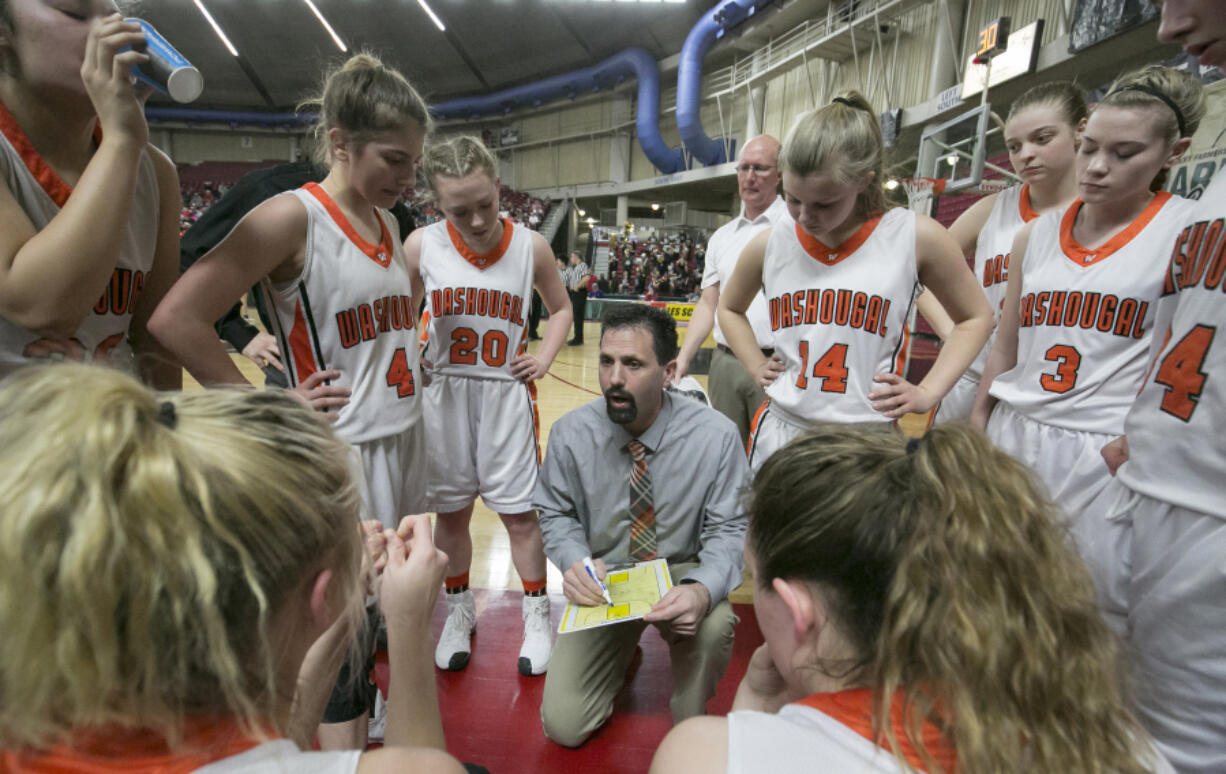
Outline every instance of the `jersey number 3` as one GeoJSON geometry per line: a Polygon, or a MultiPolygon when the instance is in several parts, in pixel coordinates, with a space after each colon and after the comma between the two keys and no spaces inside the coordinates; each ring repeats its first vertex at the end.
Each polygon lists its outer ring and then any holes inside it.
{"type": "Polygon", "coordinates": [[[1066,345],[1054,345],[1045,352],[1045,360],[1058,363],[1055,374],[1041,374],[1040,381],[1042,388],[1048,392],[1059,393],[1064,393],[1072,389],[1075,385],[1081,358],[1080,354],[1074,347],[1066,345]]]}
{"type": "Polygon", "coordinates": [[[1190,421],[1204,387],[1207,375],[1202,369],[1217,328],[1198,324],[1190,330],[1170,351],[1162,361],[1154,381],[1168,389],[1160,402],[1161,410],[1186,422],[1190,421]]]}
{"type": "MultiPolygon", "coordinates": [[[[812,371],[813,378],[822,380],[821,392],[845,393],[847,388],[848,370],[845,363],[848,348],[847,344],[834,344],[814,363],[812,371]]],[[[808,383],[809,341],[800,341],[799,352],[801,359],[800,373],[796,382],[797,389],[807,389],[808,383]]]]}
{"type": "Polygon", "coordinates": [[[415,394],[415,383],[412,370],[408,365],[406,351],[402,346],[395,351],[390,365],[386,375],[386,382],[388,386],[396,389],[398,398],[404,398],[415,394]]]}

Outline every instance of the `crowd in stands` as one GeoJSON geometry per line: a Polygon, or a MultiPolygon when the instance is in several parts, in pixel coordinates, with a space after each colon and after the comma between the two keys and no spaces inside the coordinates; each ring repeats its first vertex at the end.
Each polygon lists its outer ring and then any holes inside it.
{"type": "MultiPolygon", "coordinates": [[[[706,234],[692,236],[683,232],[665,235],[653,234],[646,237],[635,235],[618,235],[610,248],[608,271],[603,277],[594,278],[592,291],[602,294],[631,295],[653,300],[660,297],[687,298],[699,294],[705,259],[706,234]]],[[[183,174],[180,233],[186,232],[241,176],[245,169],[234,169],[234,179],[201,179],[199,175],[183,174]]],[[[520,225],[536,230],[549,214],[550,202],[500,185],[501,215],[520,225]]],[[[410,206],[417,227],[421,227],[442,219],[441,213],[429,201],[419,201],[410,206]]]]}
{"type": "MultiPolygon", "coordinates": [[[[207,164],[181,168],[182,209],[180,215],[180,234],[186,232],[214,202],[220,198],[243,174],[261,166],[271,166],[272,162],[262,164],[217,163],[220,173],[211,179],[202,179],[200,173],[207,164]]],[[[500,185],[501,216],[509,219],[516,224],[537,230],[548,215],[550,202],[500,185]]],[[[421,227],[442,219],[441,213],[429,202],[420,201],[410,205],[417,226],[421,227]]]]}
{"type": "Polygon", "coordinates": [[[181,182],[182,204],[180,215],[180,234],[185,233],[215,201],[220,199],[233,183],[215,183],[211,180],[197,184],[181,182]]]}
{"type": "MultiPolygon", "coordinates": [[[[516,191],[504,185],[499,185],[500,215],[518,225],[525,226],[533,230],[538,230],[548,214],[551,202],[534,197],[527,193],[516,191]]],[[[417,227],[424,226],[442,219],[442,215],[429,201],[419,201],[414,205],[417,227]]]]}
{"type": "Polygon", "coordinates": [[[608,270],[604,279],[609,293],[642,296],[650,301],[658,297],[688,297],[699,292],[704,265],[707,234],[693,238],[684,232],[665,235],[653,235],[643,238],[633,235],[619,235],[611,246],[608,270]]]}

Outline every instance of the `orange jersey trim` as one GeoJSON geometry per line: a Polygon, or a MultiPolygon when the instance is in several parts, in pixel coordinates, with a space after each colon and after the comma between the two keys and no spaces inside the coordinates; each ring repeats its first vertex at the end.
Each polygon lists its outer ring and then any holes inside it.
{"type": "Polygon", "coordinates": [[[1039,213],[1034,210],[1031,204],[1029,184],[1023,184],[1020,191],[1018,207],[1020,216],[1024,222],[1029,222],[1039,216],[1039,213]]]}
{"type": "MultiPolygon", "coordinates": [[[[26,167],[49,197],[61,208],[67,203],[73,189],[54,172],[41,156],[15,119],[0,101],[0,130],[22,159],[26,167]]],[[[101,127],[96,122],[94,130],[95,145],[101,142],[101,127]]]]}
{"type": "Polygon", "coordinates": [[[447,232],[453,246],[461,256],[477,269],[484,270],[494,265],[505,253],[510,243],[514,226],[510,220],[503,218],[501,221],[503,225],[503,233],[497,245],[489,253],[479,254],[467,245],[458,231],[449,221],[446,225],[447,232]]]}
{"type": "Polygon", "coordinates": [[[526,382],[532,414],[534,438],[538,468],[543,462],[540,440],[540,415],[538,401],[538,394],[535,381],[526,382]]]}
{"type": "Polygon", "coordinates": [[[185,723],[182,751],[172,752],[161,735],[151,730],[103,729],[76,735],[77,743],[73,746],[62,745],[43,751],[27,751],[7,750],[0,752],[0,770],[8,774],[111,774],[115,772],[135,772],[139,774],[186,774],[213,762],[243,753],[261,744],[259,740],[244,735],[237,723],[229,718],[194,718],[185,723]]]}
{"type": "Polygon", "coordinates": [[[310,332],[306,323],[301,304],[295,303],[294,322],[289,337],[290,346],[293,357],[297,382],[299,385],[318,369],[312,349],[310,332]]]}
{"type": "Polygon", "coordinates": [[[905,378],[905,370],[907,362],[908,347],[910,343],[911,331],[904,325],[903,335],[895,362],[893,373],[901,377],[905,378]]]}
{"type": "MultiPolygon", "coordinates": [[[[815,709],[827,715],[877,745],[888,750],[889,743],[884,733],[874,734],[872,719],[873,692],[867,688],[829,693],[814,694],[794,703],[815,709]]],[[[930,720],[925,720],[921,728],[921,739],[923,746],[946,774],[951,774],[956,771],[957,763],[956,751],[945,733],[930,720]]],[[[926,771],[924,763],[906,735],[902,712],[904,697],[902,691],[896,691],[893,696],[891,711],[891,722],[902,755],[912,766],[921,771],[926,771]]]]}
{"type": "Polygon", "coordinates": [[[766,398],[755,412],[751,420],[748,440],[746,446],[746,450],[747,458],[752,457],[752,452],[761,420],[768,409],[770,404],[770,399],[766,398]]]}
{"type": "Polygon", "coordinates": [[[312,182],[304,185],[303,189],[315,197],[323,206],[335,223],[356,247],[379,266],[386,268],[390,265],[393,252],[392,238],[383,217],[375,210],[380,226],[380,242],[376,245],[365,240],[356,230],[337,204],[319,184],[312,182]]]}
{"type": "Polygon", "coordinates": [[[795,231],[801,245],[807,254],[824,265],[831,266],[836,264],[847,258],[862,246],[876,228],[881,219],[882,214],[878,213],[866,221],[849,237],[836,247],[828,246],[820,240],[806,232],[799,224],[795,224],[795,231]]]}
{"type": "Polygon", "coordinates": [[[1104,260],[1125,246],[1147,226],[1171,197],[1170,193],[1160,190],[1135,220],[1096,249],[1087,248],[1081,245],[1074,239],[1072,232],[1076,217],[1083,203],[1079,197],[1067,210],[1060,225],[1060,246],[1066,257],[1079,266],[1090,266],[1104,260]]]}

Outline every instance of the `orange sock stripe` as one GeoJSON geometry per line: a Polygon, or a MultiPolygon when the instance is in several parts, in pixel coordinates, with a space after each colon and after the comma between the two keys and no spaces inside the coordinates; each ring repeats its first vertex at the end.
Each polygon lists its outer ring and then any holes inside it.
{"type": "Polygon", "coordinates": [[[547,576],[535,581],[529,581],[521,578],[521,581],[524,591],[528,593],[540,591],[546,589],[547,580],[547,576]]]}
{"type": "Polygon", "coordinates": [[[455,576],[445,577],[444,582],[445,588],[449,590],[461,588],[468,585],[469,581],[469,572],[464,572],[463,574],[455,576]]]}

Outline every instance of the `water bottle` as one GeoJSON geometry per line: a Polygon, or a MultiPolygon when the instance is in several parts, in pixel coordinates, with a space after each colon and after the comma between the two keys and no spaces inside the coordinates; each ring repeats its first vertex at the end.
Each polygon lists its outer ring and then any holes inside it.
{"type": "Polygon", "coordinates": [[[199,71],[165,40],[151,24],[139,18],[126,18],[127,22],[139,25],[145,33],[146,43],[137,45],[132,48],[149,56],[148,61],[132,66],[131,71],[133,76],[180,103],[188,103],[199,97],[203,89],[203,78],[199,71]]]}

